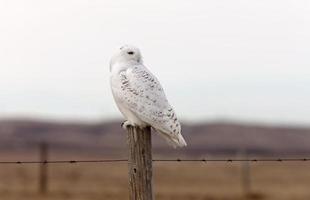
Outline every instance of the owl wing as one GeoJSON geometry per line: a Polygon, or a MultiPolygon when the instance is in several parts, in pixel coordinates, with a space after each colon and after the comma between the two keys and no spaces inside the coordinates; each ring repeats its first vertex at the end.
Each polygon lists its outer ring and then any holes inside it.
{"type": "Polygon", "coordinates": [[[181,126],[173,109],[170,105],[167,99],[163,89],[156,77],[142,65],[136,65],[125,70],[118,73],[120,82],[117,87],[113,87],[113,93],[122,101],[122,105],[125,106],[132,112],[142,121],[156,129],[158,133],[164,137],[172,146],[186,146],[186,143],[184,139],[181,134],[181,126]]]}

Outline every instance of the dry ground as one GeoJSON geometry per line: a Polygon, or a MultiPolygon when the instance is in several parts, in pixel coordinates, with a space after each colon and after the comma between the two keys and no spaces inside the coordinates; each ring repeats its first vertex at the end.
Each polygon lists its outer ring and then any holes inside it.
{"type": "MultiPolygon", "coordinates": [[[[255,199],[278,200],[306,200],[310,199],[310,163],[256,163],[251,164],[251,176],[252,184],[251,189],[252,193],[245,196],[242,188],[240,172],[240,163],[154,163],[154,187],[157,200],[220,200],[255,199]]],[[[49,192],[45,195],[38,194],[38,165],[0,165],[0,200],[37,200],[41,199],[56,200],[97,200],[101,199],[118,200],[127,199],[127,167],[125,163],[118,163],[114,164],[73,164],[57,165],[59,164],[48,165],[49,169],[49,192]]]]}

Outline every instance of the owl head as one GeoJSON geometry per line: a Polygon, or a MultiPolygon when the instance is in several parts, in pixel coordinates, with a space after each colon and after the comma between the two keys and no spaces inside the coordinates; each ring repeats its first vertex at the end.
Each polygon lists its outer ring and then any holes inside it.
{"type": "Polygon", "coordinates": [[[110,65],[114,65],[116,63],[122,63],[131,62],[142,63],[142,57],[140,51],[137,47],[130,45],[124,45],[117,49],[115,53],[112,57],[110,64],[110,65]]]}

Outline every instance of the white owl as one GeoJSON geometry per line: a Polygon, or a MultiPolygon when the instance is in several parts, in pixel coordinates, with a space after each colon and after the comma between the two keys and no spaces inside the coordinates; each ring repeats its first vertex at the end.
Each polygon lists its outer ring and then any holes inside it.
{"type": "Polygon", "coordinates": [[[113,56],[110,63],[111,78],[110,79],[112,92],[116,103],[119,109],[126,119],[127,120],[123,124],[123,128],[129,125],[143,127],[150,126],[154,128],[160,135],[164,137],[169,144],[175,147],[182,147],[187,145],[181,134],[181,126],[173,109],[170,105],[160,84],[156,77],[143,65],[141,54],[138,48],[129,45],[125,45],[117,50],[117,51],[113,56]]]}

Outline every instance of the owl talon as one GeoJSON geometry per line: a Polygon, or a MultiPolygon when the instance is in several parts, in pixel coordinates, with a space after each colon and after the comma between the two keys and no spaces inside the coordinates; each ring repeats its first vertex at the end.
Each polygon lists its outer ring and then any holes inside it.
{"type": "Polygon", "coordinates": [[[128,127],[133,125],[128,121],[125,121],[121,123],[121,127],[125,130],[127,130],[128,127]]]}

